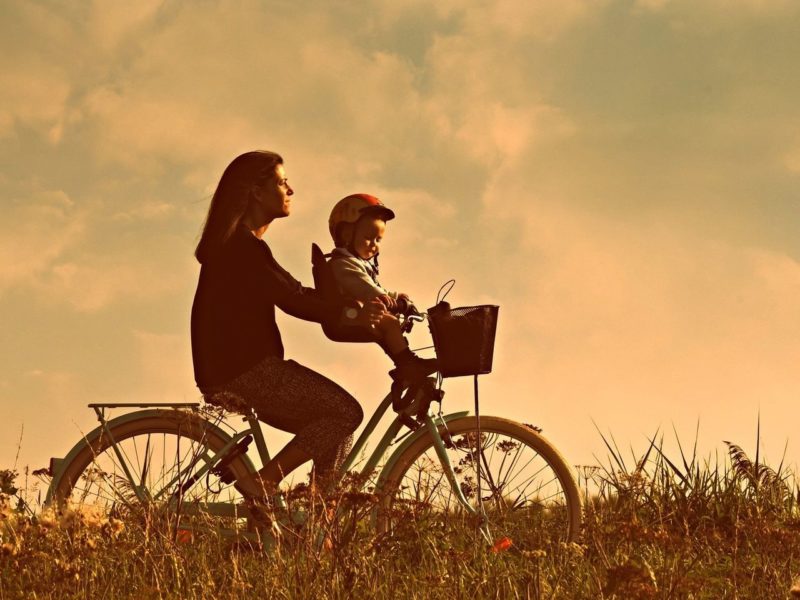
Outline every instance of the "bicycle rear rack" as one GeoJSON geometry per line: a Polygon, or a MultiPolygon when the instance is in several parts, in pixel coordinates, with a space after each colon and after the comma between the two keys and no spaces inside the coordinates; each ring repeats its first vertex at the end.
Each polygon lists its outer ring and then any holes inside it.
{"type": "Polygon", "coordinates": [[[120,408],[191,408],[196,409],[200,407],[200,402],[170,403],[143,402],[135,402],[131,403],[91,403],[86,406],[92,408],[101,420],[104,418],[105,409],[120,408]]]}
{"type": "Polygon", "coordinates": [[[135,403],[91,403],[86,406],[91,408],[100,407],[110,408],[125,407],[161,407],[165,406],[174,407],[199,407],[200,403],[198,402],[176,403],[168,403],[142,402],[138,403],[134,402],[135,403]]]}

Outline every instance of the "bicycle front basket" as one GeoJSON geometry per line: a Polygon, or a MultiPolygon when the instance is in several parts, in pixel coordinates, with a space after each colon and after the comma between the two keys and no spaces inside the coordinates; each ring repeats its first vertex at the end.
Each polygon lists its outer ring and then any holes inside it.
{"type": "Polygon", "coordinates": [[[451,308],[447,302],[441,302],[428,311],[428,320],[437,356],[440,371],[443,377],[486,374],[491,372],[495,337],[499,307],[494,305],[485,305],[469,307],[451,308]]]}

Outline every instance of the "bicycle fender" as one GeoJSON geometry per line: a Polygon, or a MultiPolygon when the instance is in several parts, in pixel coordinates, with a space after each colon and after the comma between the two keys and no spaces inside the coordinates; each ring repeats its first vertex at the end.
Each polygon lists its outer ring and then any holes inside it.
{"type": "MultiPolygon", "coordinates": [[[[400,457],[405,451],[409,447],[419,439],[428,434],[427,428],[422,427],[410,435],[398,446],[384,465],[375,486],[377,491],[381,490],[386,478],[400,457]]],[[[446,423],[459,418],[462,418],[469,415],[469,411],[462,411],[445,415],[441,419],[446,423]]]]}
{"type": "MultiPolygon", "coordinates": [[[[103,425],[99,425],[87,434],[62,458],[50,458],[53,471],[51,480],[43,506],[48,506],[66,468],[83,449],[96,441],[104,431],[103,425]]],[[[166,412],[178,412],[173,410],[155,409],[146,409],[123,414],[107,421],[106,427],[110,429],[119,425],[133,421],[153,417],[164,417],[166,412]]],[[[180,413],[187,418],[205,421],[205,427],[219,436],[227,442],[233,437],[209,421],[191,413],[180,413]]],[[[250,458],[245,454],[241,457],[252,471],[256,470],[250,458]]]]}

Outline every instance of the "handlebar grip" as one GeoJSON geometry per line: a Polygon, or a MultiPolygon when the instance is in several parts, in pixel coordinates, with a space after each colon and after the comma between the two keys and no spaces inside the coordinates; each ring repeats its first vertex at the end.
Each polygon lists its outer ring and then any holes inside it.
{"type": "Polygon", "coordinates": [[[397,300],[397,312],[400,314],[405,314],[406,311],[408,307],[409,302],[407,301],[405,297],[399,297],[397,300]]]}
{"type": "Polygon", "coordinates": [[[400,297],[397,301],[398,313],[407,316],[417,316],[421,314],[416,307],[410,300],[405,297],[400,297]]]}
{"type": "Polygon", "coordinates": [[[399,314],[406,315],[410,304],[411,304],[409,300],[402,296],[397,298],[397,313],[399,314]]]}

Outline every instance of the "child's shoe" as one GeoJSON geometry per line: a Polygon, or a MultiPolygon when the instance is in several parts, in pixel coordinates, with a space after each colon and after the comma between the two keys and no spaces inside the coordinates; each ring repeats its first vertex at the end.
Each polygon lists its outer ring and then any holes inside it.
{"type": "Polygon", "coordinates": [[[401,383],[404,382],[411,384],[422,382],[425,378],[438,370],[437,359],[422,359],[408,349],[406,349],[394,357],[396,368],[389,372],[394,380],[401,383]]]}

